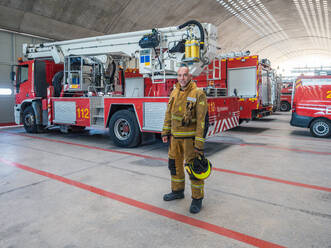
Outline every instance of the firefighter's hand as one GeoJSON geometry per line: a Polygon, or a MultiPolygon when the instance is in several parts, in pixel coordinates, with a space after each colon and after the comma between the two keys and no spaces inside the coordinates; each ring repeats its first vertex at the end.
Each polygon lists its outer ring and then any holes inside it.
{"type": "Polygon", "coordinates": [[[194,150],[197,155],[204,155],[204,152],[195,148],[194,150]]]}
{"type": "Polygon", "coordinates": [[[168,136],[163,136],[162,139],[163,143],[168,143],[168,136]]]}

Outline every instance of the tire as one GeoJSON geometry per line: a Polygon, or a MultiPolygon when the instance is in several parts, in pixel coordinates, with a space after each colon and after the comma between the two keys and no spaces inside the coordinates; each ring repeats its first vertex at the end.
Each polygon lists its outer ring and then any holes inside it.
{"type": "Polygon", "coordinates": [[[60,72],[55,73],[55,75],[54,75],[52,80],[52,84],[54,88],[54,97],[59,97],[61,93],[62,89],[62,84],[64,73],[63,71],[58,71],[60,72]]]}
{"type": "Polygon", "coordinates": [[[289,111],[291,107],[289,103],[284,101],[282,103],[281,101],[280,110],[280,111],[285,112],[289,111]]]}
{"type": "Polygon", "coordinates": [[[329,137],[331,134],[331,122],[325,119],[317,119],[313,121],[310,126],[310,131],[311,133],[314,137],[325,138],[329,137]]]}
{"type": "Polygon", "coordinates": [[[117,146],[122,147],[135,147],[139,145],[141,141],[141,134],[137,120],[135,115],[132,111],[126,110],[120,110],[113,115],[110,120],[109,127],[109,131],[111,139],[117,146]]]}
{"type": "Polygon", "coordinates": [[[34,111],[32,107],[33,106],[30,106],[26,107],[23,113],[23,124],[25,129],[27,133],[37,133],[38,131],[38,127],[36,123],[36,119],[34,111]]]}

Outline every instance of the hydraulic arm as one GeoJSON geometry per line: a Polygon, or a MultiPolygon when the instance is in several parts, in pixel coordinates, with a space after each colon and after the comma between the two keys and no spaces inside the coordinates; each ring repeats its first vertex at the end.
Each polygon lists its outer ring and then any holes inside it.
{"type": "Polygon", "coordinates": [[[217,35],[217,28],[211,24],[203,23],[201,24],[196,21],[189,21],[179,26],[176,26],[156,29],[107,35],[87,38],[47,43],[23,45],[23,54],[29,59],[52,58],[57,63],[64,63],[66,57],[73,56],[77,56],[98,57],[98,60],[105,64],[110,60],[114,59],[121,60],[124,67],[130,60],[135,59],[138,61],[140,74],[159,75],[167,76],[175,74],[179,66],[185,64],[190,67],[190,70],[193,75],[199,75],[207,64],[214,59],[216,55],[217,35]]]}

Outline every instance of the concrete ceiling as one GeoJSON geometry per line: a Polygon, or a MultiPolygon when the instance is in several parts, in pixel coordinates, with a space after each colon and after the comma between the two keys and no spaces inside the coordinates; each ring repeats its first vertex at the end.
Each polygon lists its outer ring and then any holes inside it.
{"type": "Polygon", "coordinates": [[[162,27],[182,24],[188,20],[195,19],[201,22],[211,22],[219,28],[219,45],[222,49],[222,53],[249,50],[264,57],[269,58],[274,65],[305,55],[320,55],[331,56],[331,0],[325,0],[192,0],[33,0],[0,0],[0,28],[61,40],[115,33],[141,30],[156,27],[162,27]]]}

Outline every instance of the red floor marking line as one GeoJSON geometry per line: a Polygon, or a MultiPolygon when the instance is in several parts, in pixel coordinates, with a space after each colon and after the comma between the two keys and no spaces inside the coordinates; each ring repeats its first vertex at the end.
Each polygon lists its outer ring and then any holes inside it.
{"type": "Polygon", "coordinates": [[[44,171],[39,170],[28,166],[17,163],[1,158],[0,157],[0,161],[5,164],[31,172],[54,180],[59,181],[72,186],[106,197],[147,211],[193,226],[239,241],[256,247],[271,248],[276,248],[285,247],[266,241],[241,233],[219,226],[203,221],[167,210],[139,201],[120,195],[95,187],[73,180],[51,173],[44,171]]]}
{"type": "Polygon", "coordinates": [[[267,145],[266,145],[248,144],[240,144],[240,146],[252,146],[256,147],[267,148],[281,150],[289,151],[300,152],[316,154],[321,155],[331,155],[331,153],[329,152],[321,152],[309,150],[298,149],[294,148],[290,148],[277,146],[267,145]]]}
{"type": "Polygon", "coordinates": [[[297,182],[290,181],[264,176],[253,174],[241,172],[239,172],[231,170],[216,168],[213,167],[213,170],[221,172],[229,173],[238,175],[250,177],[257,178],[270,181],[286,184],[296,186],[313,189],[324,191],[331,192],[331,188],[318,186],[315,185],[305,184],[297,182]]]}
{"type": "Polygon", "coordinates": [[[220,142],[223,144],[235,145],[244,146],[250,146],[255,147],[266,148],[280,150],[290,151],[299,152],[309,153],[321,155],[331,155],[331,153],[329,152],[321,152],[309,150],[298,149],[294,148],[290,148],[278,146],[266,145],[260,145],[256,144],[244,143],[239,144],[232,142],[220,142]]]}
{"type": "Polygon", "coordinates": [[[25,134],[18,134],[9,132],[1,131],[0,132],[12,135],[22,136],[40,140],[44,140],[57,143],[66,144],[81,147],[91,149],[104,151],[122,154],[133,156],[140,157],[148,159],[166,161],[167,163],[168,159],[159,158],[147,155],[142,155],[140,154],[123,151],[114,150],[110,149],[103,148],[90,146],[82,144],[65,141],[64,141],[53,139],[42,137],[38,137],[25,134]]]}
{"type": "MultiPolygon", "coordinates": [[[[252,136],[260,136],[276,138],[283,138],[287,136],[272,135],[264,134],[253,133],[255,134],[249,133],[237,132],[233,132],[230,134],[239,134],[237,135],[232,135],[235,137],[240,138],[240,134],[252,136]]],[[[321,139],[310,137],[312,138],[306,137],[300,137],[292,136],[291,139],[305,140],[309,141],[326,142],[331,142],[329,139],[321,139]]]]}
{"type": "MultiPolygon", "coordinates": [[[[46,140],[51,142],[62,143],[75,146],[79,146],[85,148],[98,150],[122,154],[133,156],[140,157],[148,159],[157,160],[166,162],[169,160],[168,159],[133,153],[122,151],[115,150],[96,147],[75,143],[64,141],[57,140],[48,138],[31,136],[26,134],[19,134],[8,132],[3,132],[12,135],[23,136],[36,139],[42,140],[46,140]]],[[[256,178],[275,182],[282,183],[295,186],[309,188],[324,191],[331,192],[331,188],[323,187],[295,182],[274,178],[247,173],[234,171],[218,168],[213,167],[213,170],[221,172],[224,172],[232,174],[244,176],[256,178]]],[[[240,145],[244,145],[246,144],[242,144],[240,145]]]]}
{"type": "MultiPolygon", "coordinates": [[[[159,158],[151,157],[153,156],[144,155],[133,153],[128,152],[109,149],[102,148],[98,147],[94,147],[86,145],[75,143],[53,139],[43,137],[39,137],[33,136],[26,134],[20,134],[9,132],[4,131],[0,131],[0,133],[4,133],[12,135],[23,136],[27,137],[41,140],[45,140],[53,142],[61,143],[78,146],[86,148],[94,149],[99,150],[106,151],[123,154],[146,158],[155,160],[168,161],[167,159],[159,158]]],[[[305,150],[292,148],[288,148],[284,147],[267,145],[247,144],[237,144],[229,142],[223,142],[221,143],[227,144],[243,146],[249,146],[274,149],[290,151],[299,152],[309,153],[321,155],[331,155],[331,153],[329,152],[321,152],[309,150],[305,150]]]]}
{"type": "Polygon", "coordinates": [[[15,126],[18,125],[14,122],[10,122],[12,123],[0,123],[0,126],[3,127],[11,126],[15,126]]]}

